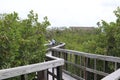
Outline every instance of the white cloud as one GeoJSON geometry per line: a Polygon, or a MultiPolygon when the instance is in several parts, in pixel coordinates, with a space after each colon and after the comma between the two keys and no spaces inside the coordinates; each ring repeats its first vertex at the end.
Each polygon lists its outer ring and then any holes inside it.
{"type": "Polygon", "coordinates": [[[23,16],[23,18],[28,14],[30,10],[34,10],[34,12],[38,13],[40,19],[40,21],[42,17],[47,16],[50,21],[52,25],[50,26],[69,26],[73,25],[82,26],[95,26],[97,21],[100,21],[101,19],[109,21],[111,21],[115,19],[113,12],[116,8],[116,7],[120,5],[120,1],[118,0],[0,0],[0,13],[12,12],[15,11],[19,13],[22,18],[23,16]]]}

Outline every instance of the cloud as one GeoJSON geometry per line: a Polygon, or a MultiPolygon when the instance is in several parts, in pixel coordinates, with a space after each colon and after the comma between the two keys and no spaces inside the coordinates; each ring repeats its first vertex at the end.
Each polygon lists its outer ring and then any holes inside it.
{"type": "Polygon", "coordinates": [[[44,16],[48,16],[48,18],[50,21],[52,25],[50,26],[68,26],[72,25],[83,26],[96,26],[96,23],[102,19],[104,20],[111,21],[115,19],[113,12],[116,8],[116,7],[120,5],[120,0],[1,0],[0,7],[0,13],[7,12],[11,12],[15,11],[19,13],[19,15],[23,18],[25,18],[27,14],[28,14],[30,10],[34,10],[34,12],[38,13],[39,17],[39,20],[42,21],[42,19],[44,16]]]}
{"type": "Polygon", "coordinates": [[[101,6],[106,7],[113,7],[120,6],[120,1],[118,0],[102,0],[101,2],[101,6]]]}

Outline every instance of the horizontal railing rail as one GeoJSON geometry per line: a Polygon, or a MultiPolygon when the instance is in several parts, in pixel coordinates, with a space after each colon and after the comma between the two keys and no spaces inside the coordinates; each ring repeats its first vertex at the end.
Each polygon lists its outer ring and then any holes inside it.
{"type": "Polygon", "coordinates": [[[51,48],[52,54],[52,55],[57,57],[62,58],[65,60],[64,70],[63,71],[76,78],[76,79],[85,80],[83,79],[88,80],[99,80],[111,73],[119,68],[120,68],[120,58],[118,57],[109,56],[103,55],[94,54],[82,52],[72,50],[62,49],[58,47],[53,47],[51,48]]]}
{"type": "Polygon", "coordinates": [[[59,58],[54,57],[47,55],[46,57],[53,59],[50,61],[40,63],[34,64],[23,66],[21,66],[13,68],[6,69],[0,70],[0,80],[3,79],[5,79],[18,76],[31,73],[36,72],[37,72],[49,69],[49,68],[53,68],[57,67],[60,68],[58,67],[64,65],[64,60],[59,58]]]}
{"type": "Polygon", "coordinates": [[[120,58],[118,57],[109,56],[96,54],[87,53],[78,51],[65,49],[55,48],[54,47],[50,49],[53,51],[61,52],[62,54],[62,52],[65,53],[74,54],[75,55],[82,56],[90,58],[102,60],[109,61],[116,62],[120,63],[120,58]]]}
{"type": "Polygon", "coordinates": [[[51,48],[62,48],[62,50],[65,46],[65,43],[61,43],[63,42],[59,43],[57,46],[57,44],[53,45],[46,44],[47,48],[48,46],[47,51],[50,51],[51,48]]]}
{"type": "Polygon", "coordinates": [[[119,69],[114,72],[103,78],[102,80],[120,80],[120,69],[119,69]]]}

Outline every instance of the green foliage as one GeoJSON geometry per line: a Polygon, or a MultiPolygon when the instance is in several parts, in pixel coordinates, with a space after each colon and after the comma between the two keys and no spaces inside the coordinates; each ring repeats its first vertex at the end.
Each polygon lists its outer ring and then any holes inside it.
{"type": "Polygon", "coordinates": [[[31,10],[29,14],[28,13],[28,18],[21,21],[16,12],[9,14],[1,14],[0,17],[0,49],[0,60],[1,60],[0,64],[0,68],[6,68],[19,66],[24,65],[31,64],[44,61],[45,51],[44,43],[45,39],[44,35],[46,31],[46,27],[51,24],[49,22],[47,19],[47,17],[45,17],[43,22],[42,23],[38,22],[38,15],[36,14],[31,10]]]}
{"type": "Polygon", "coordinates": [[[48,38],[51,37],[55,39],[59,42],[62,41],[60,42],[64,42],[68,45],[65,46],[69,49],[82,51],[96,54],[108,55],[115,56],[120,56],[120,9],[118,6],[117,10],[114,11],[116,18],[117,16],[116,22],[112,22],[108,23],[106,21],[102,20],[102,21],[97,23],[98,27],[97,29],[96,27],[96,29],[92,31],[78,30],[72,30],[69,28],[63,29],[65,30],[57,29],[53,29],[48,31],[49,36],[48,34],[47,36],[48,38]]]}
{"type": "Polygon", "coordinates": [[[56,29],[55,28],[53,29],[48,31],[48,34],[50,34],[46,36],[50,36],[51,39],[51,37],[55,39],[56,39],[57,42],[65,42],[66,44],[66,48],[74,50],[84,51],[88,51],[83,47],[88,43],[85,42],[89,41],[89,42],[94,40],[94,35],[96,35],[96,30],[95,29],[91,31],[77,30],[72,30],[69,28],[65,28],[64,30],[56,29]]]}
{"type": "MultiPolygon", "coordinates": [[[[60,30],[62,29],[53,29],[50,31],[47,32],[50,34],[46,36],[49,38],[48,36],[52,37],[53,38],[57,40],[55,41],[61,42],[65,42],[66,44],[66,48],[74,50],[77,50],[91,53],[98,54],[113,56],[115,56],[120,57],[120,9],[118,6],[117,10],[114,11],[115,15],[117,18],[115,22],[111,22],[109,23],[103,20],[102,21],[97,23],[98,26],[99,27],[94,30],[89,32],[87,30],[87,32],[83,30],[72,30],[68,28],[69,29],[60,30]]],[[[114,64],[113,62],[109,62],[100,60],[97,60],[97,62],[96,69],[101,71],[105,71],[106,73],[110,73],[114,71],[114,64]],[[103,66],[107,67],[104,69],[103,66]]],[[[76,68],[75,70],[75,66],[69,65],[67,70],[72,73],[76,72],[79,70],[76,68]],[[75,71],[76,69],[77,71],[75,71]]],[[[94,68],[94,60],[87,58],[89,59],[88,66],[94,68]]],[[[68,61],[72,62],[76,59],[75,58],[73,55],[69,55],[68,53],[68,61]]],[[[94,74],[88,73],[90,78],[88,79],[94,79],[94,74]],[[91,75],[93,76],[90,77],[90,75],[91,75]]],[[[99,80],[104,77],[103,76],[97,75],[97,79],[99,80]]],[[[78,64],[82,64],[83,63],[79,63],[80,59],[79,61],[80,57],[79,59],[78,57],[78,64]]],[[[85,59],[83,57],[83,59],[81,58],[84,62],[85,59]]],[[[119,68],[119,65],[116,66],[119,68]]],[[[79,73],[80,72],[76,73],[79,74],[79,73]]],[[[79,71],[81,71],[80,69],[79,71]]]]}
{"type": "MultiPolygon", "coordinates": [[[[120,8],[118,7],[116,11],[114,11],[115,14],[117,18],[116,22],[112,22],[108,23],[106,21],[102,20],[101,23],[99,27],[100,33],[99,33],[97,38],[96,36],[97,40],[96,38],[97,45],[100,49],[101,48],[102,51],[100,52],[104,51],[103,54],[106,55],[116,56],[120,56],[119,52],[120,54],[120,45],[119,47],[120,43],[120,36],[119,38],[120,34],[120,23],[119,25],[120,21],[120,8]]],[[[96,51],[97,53],[97,50],[96,51]]]]}

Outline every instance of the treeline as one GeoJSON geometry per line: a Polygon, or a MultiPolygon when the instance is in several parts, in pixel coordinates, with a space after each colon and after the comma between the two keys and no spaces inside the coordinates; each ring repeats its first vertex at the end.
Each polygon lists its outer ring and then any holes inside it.
{"type": "Polygon", "coordinates": [[[66,48],[74,50],[77,50],[91,53],[98,54],[107,55],[116,56],[120,56],[120,9],[118,6],[117,10],[114,11],[115,17],[116,15],[116,20],[115,22],[111,22],[109,23],[103,20],[97,23],[98,27],[97,27],[92,30],[83,30],[81,29],[73,30],[70,28],[66,28],[62,29],[58,28],[53,28],[47,31],[47,38],[49,39],[53,38],[58,42],[65,42],[66,44],[66,48]]]}

